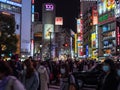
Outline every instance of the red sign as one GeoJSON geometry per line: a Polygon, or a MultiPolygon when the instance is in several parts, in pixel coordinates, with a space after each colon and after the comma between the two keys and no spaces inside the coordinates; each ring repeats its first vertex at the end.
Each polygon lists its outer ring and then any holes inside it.
{"type": "Polygon", "coordinates": [[[117,45],[120,46],[120,30],[118,26],[117,27],[116,33],[117,35],[117,45]]]}
{"type": "Polygon", "coordinates": [[[99,24],[98,23],[98,11],[93,8],[92,13],[92,20],[93,22],[92,21],[93,25],[99,24]]]}
{"type": "Polygon", "coordinates": [[[56,17],[55,20],[55,25],[63,25],[63,18],[61,17],[56,17]]]}

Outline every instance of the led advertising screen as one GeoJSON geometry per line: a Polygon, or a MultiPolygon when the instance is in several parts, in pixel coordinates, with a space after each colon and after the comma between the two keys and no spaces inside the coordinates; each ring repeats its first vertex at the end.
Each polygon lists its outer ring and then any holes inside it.
{"type": "Polygon", "coordinates": [[[106,13],[107,11],[111,11],[110,10],[115,8],[115,0],[98,0],[98,11],[99,15],[106,13]]]}
{"type": "Polygon", "coordinates": [[[44,39],[50,40],[50,38],[53,39],[54,33],[54,25],[52,24],[45,24],[44,27],[44,39]]]}

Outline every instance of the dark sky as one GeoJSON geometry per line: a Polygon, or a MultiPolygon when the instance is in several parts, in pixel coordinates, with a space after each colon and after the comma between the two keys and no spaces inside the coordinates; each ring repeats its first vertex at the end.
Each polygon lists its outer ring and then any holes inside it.
{"type": "Polygon", "coordinates": [[[79,11],[79,0],[35,0],[35,4],[36,2],[35,7],[35,11],[39,12],[40,16],[40,22],[42,19],[42,3],[52,2],[53,3],[56,5],[56,16],[60,16],[63,17],[64,21],[63,22],[63,27],[68,28],[70,28],[74,30],[75,32],[76,30],[76,19],[74,18],[78,17],[79,11]]]}

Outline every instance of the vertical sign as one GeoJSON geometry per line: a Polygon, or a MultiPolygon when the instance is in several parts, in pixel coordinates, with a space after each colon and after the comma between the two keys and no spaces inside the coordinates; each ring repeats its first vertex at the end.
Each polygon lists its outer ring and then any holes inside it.
{"type": "Polygon", "coordinates": [[[77,53],[77,34],[75,34],[75,53],[77,53]]]}
{"type": "Polygon", "coordinates": [[[80,19],[77,19],[77,33],[80,33],[80,19]]]}
{"type": "Polygon", "coordinates": [[[90,56],[89,55],[89,48],[87,44],[86,46],[86,57],[90,56]]]}
{"type": "Polygon", "coordinates": [[[98,11],[93,8],[92,11],[92,17],[93,21],[92,19],[93,23],[92,21],[93,25],[99,24],[98,23],[98,11]]]}
{"type": "Polygon", "coordinates": [[[117,28],[117,46],[120,46],[120,29],[118,25],[117,28]]]}
{"type": "Polygon", "coordinates": [[[55,20],[55,25],[63,25],[63,18],[61,17],[56,17],[55,20]]]}

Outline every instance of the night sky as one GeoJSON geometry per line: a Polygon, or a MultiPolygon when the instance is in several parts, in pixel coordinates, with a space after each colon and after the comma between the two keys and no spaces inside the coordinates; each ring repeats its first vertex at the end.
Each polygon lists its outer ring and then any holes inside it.
{"type": "Polygon", "coordinates": [[[39,12],[40,15],[39,16],[40,21],[42,21],[42,3],[52,2],[53,3],[56,5],[56,16],[60,16],[63,17],[64,21],[63,22],[63,27],[65,28],[69,28],[74,30],[75,32],[76,30],[76,19],[74,18],[78,17],[79,11],[79,0],[35,0],[35,12],[39,12]]]}

